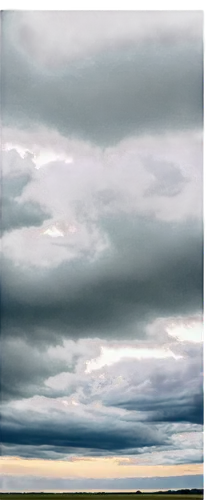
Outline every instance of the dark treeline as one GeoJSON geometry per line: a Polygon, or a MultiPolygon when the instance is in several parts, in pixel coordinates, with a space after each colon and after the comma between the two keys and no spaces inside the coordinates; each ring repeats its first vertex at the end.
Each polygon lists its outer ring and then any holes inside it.
{"type": "MultiPolygon", "coordinates": [[[[203,495],[204,491],[203,489],[182,489],[178,490],[170,490],[164,491],[148,492],[148,491],[144,493],[139,490],[134,493],[135,492],[113,492],[115,493],[109,492],[60,492],[60,496],[62,495],[66,496],[75,495],[128,495],[139,494],[148,496],[149,495],[153,495],[162,494],[167,495],[167,494],[171,495],[175,494],[176,495],[192,495],[190,494],[197,495],[203,495]]],[[[23,495],[27,496],[32,495],[59,495],[58,491],[54,493],[52,492],[8,492],[6,493],[1,493],[1,495],[23,495]]]]}

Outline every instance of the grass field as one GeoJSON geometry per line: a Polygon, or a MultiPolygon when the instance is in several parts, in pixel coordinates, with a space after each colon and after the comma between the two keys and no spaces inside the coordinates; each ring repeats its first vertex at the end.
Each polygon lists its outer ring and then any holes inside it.
{"type": "MultiPolygon", "coordinates": [[[[94,494],[86,494],[88,495],[80,494],[77,495],[73,494],[45,494],[24,494],[26,495],[14,494],[12,493],[8,495],[2,494],[0,492],[0,499],[18,500],[81,500],[104,500],[104,495],[94,494]]],[[[143,493],[140,496],[140,499],[145,500],[199,500],[203,499],[203,495],[183,495],[185,494],[180,495],[172,494],[174,495],[167,494],[143,493]]],[[[140,495],[133,494],[127,494],[129,495],[121,494],[105,494],[106,500],[136,500],[140,495]]]]}

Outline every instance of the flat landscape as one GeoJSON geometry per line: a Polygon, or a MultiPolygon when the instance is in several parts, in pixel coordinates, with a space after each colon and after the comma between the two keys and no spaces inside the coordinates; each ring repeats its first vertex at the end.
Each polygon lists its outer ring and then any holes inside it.
{"type": "MultiPolygon", "coordinates": [[[[0,494],[0,499],[4,499],[8,497],[11,500],[19,500],[24,498],[26,500],[69,500],[103,500],[104,496],[108,497],[108,500],[136,500],[136,494],[99,494],[62,494],[26,494],[22,495],[18,494],[0,494]]],[[[144,500],[188,500],[196,500],[203,499],[203,495],[186,494],[171,494],[173,495],[167,494],[143,493],[139,496],[144,500]]]]}

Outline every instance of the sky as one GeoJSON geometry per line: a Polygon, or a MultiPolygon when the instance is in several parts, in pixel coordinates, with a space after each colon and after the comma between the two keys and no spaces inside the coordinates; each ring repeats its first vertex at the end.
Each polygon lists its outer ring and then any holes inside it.
{"type": "Polygon", "coordinates": [[[0,462],[2,491],[114,490],[202,488],[203,481],[203,188],[203,16],[201,11],[23,11],[3,11],[1,20],[2,38],[2,288],[1,310],[2,314],[1,419],[2,443],[0,462]]]}

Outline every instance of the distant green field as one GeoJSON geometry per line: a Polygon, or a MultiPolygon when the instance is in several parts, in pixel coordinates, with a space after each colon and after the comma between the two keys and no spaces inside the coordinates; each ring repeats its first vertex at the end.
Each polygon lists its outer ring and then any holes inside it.
{"type": "MultiPolygon", "coordinates": [[[[136,494],[111,494],[102,495],[96,494],[86,494],[88,495],[80,494],[77,495],[73,494],[38,494],[27,494],[23,495],[17,494],[12,494],[6,495],[0,493],[0,499],[5,500],[53,500],[104,500],[104,498],[107,500],[136,500],[136,494]]],[[[183,495],[185,494],[180,495],[172,494],[174,495],[164,494],[152,494],[142,493],[141,495],[137,495],[137,499],[139,496],[141,500],[202,500],[204,496],[200,495],[183,495]]]]}

